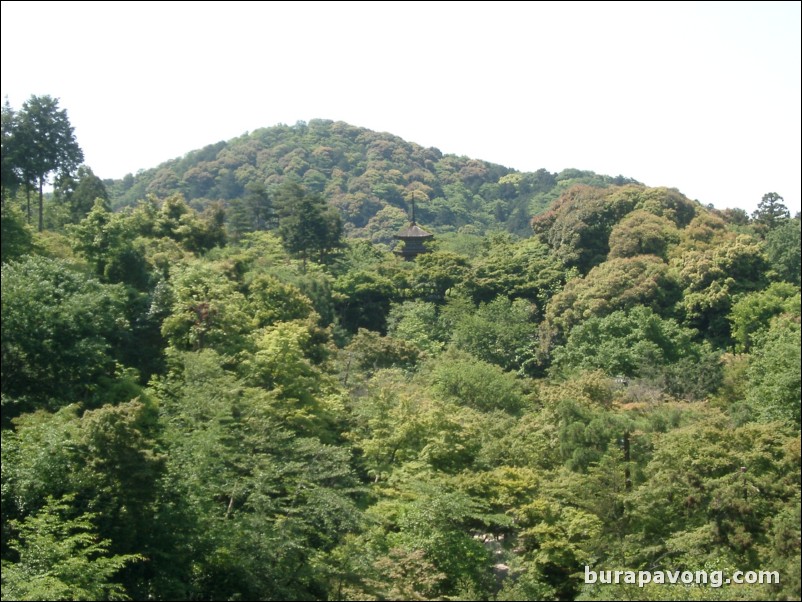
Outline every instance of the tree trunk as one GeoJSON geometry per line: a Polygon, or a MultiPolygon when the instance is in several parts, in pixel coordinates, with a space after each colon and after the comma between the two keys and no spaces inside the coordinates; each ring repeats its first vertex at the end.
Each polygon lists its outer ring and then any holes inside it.
{"type": "Polygon", "coordinates": [[[39,212],[38,227],[39,233],[43,231],[43,178],[39,178],[39,212]]]}
{"type": "Polygon", "coordinates": [[[31,220],[31,212],[30,189],[30,185],[26,183],[26,188],[27,210],[27,222],[30,226],[31,220]]]}

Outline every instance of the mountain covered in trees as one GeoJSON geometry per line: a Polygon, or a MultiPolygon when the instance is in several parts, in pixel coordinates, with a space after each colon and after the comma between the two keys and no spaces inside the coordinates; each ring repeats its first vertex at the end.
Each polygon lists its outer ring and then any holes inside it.
{"type": "Polygon", "coordinates": [[[621,176],[613,178],[571,168],[555,174],[543,169],[527,174],[484,161],[440,153],[439,149],[422,147],[386,133],[379,133],[340,122],[313,120],[307,123],[261,129],[226,142],[213,144],[156,167],[116,181],[106,181],[114,207],[128,206],[150,194],[162,197],[179,192],[195,207],[202,208],[215,201],[223,201],[229,210],[229,225],[234,234],[258,227],[258,197],[263,189],[269,190],[290,178],[310,192],[319,194],[342,215],[346,235],[387,243],[408,219],[409,204],[414,197],[417,203],[419,220],[442,233],[468,227],[477,234],[500,228],[522,235],[529,234],[529,217],[542,211],[565,190],[578,183],[604,186],[636,182],[621,176]]]}
{"type": "Polygon", "coordinates": [[[672,190],[575,170],[525,173],[420,147],[387,135],[326,121],[269,128],[195,152],[121,181],[102,181],[87,167],[62,166],[52,195],[44,195],[43,229],[26,215],[28,193],[37,189],[21,169],[13,119],[4,112],[2,242],[2,597],[12,599],[505,600],[800,599],[800,219],[789,215],[780,195],[767,192],[755,213],[713,210],[672,190]],[[776,571],[780,582],[694,586],[583,583],[585,565],[593,570],[776,571]],[[405,262],[388,247],[414,198],[420,222],[436,236],[429,252],[405,262]]]}

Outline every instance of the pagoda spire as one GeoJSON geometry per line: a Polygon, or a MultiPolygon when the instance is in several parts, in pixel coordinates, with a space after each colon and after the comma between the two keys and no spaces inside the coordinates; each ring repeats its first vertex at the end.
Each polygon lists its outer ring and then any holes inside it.
{"type": "Polygon", "coordinates": [[[393,237],[402,242],[403,246],[394,252],[408,261],[414,260],[416,256],[428,251],[424,244],[427,241],[433,239],[433,234],[424,230],[417,225],[416,221],[415,192],[411,196],[411,220],[409,226],[398,233],[393,237]]]}

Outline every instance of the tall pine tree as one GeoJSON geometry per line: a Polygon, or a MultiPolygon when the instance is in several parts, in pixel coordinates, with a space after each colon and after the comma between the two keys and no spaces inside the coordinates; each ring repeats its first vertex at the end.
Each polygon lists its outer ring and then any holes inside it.
{"type": "Polygon", "coordinates": [[[42,96],[34,95],[24,103],[20,112],[15,140],[18,145],[20,168],[24,182],[29,191],[36,184],[39,192],[38,225],[39,231],[43,231],[43,189],[49,175],[56,170],[61,174],[73,172],[82,162],[84,157],[74,135],[74,130],[69,121],[66,110],[59,108],[58,100],[48,95],[42,96]]]}
{"type": "Polygon", "coordinates": [[[302,186],[295,182],[285,182],[276,192],[276,200],[279,211],[279,234],[288,252],[301,258],[305,271],[307,260],[311,257],[315,257],[322,262],[332,251],[341,246],[342,220],[335,210],[326,207],[325,203],[319,195],[307,192],[302,186]]]}

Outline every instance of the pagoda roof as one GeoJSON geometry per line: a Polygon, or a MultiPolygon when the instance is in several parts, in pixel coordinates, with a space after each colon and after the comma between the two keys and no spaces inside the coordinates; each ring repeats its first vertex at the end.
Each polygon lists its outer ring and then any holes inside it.
{"type": "Polygon", "coordinates": [[[414,238],[430,238],[434,235],[426,231],[421,228],[413,221],[406,229],[402,230],[393,237],[399,239],[414,238]]]}

